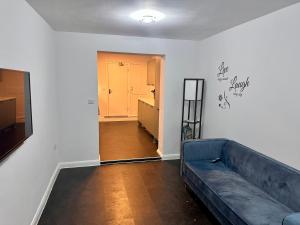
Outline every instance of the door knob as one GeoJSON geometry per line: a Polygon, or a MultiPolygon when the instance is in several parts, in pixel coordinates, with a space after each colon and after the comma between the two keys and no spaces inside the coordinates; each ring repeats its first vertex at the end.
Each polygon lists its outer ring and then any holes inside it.
{"type": "Polygon", "coordinates": [[[109,94],[113,93],[112,92],[111,88],[110,90],[109,88],[109,94]]]}

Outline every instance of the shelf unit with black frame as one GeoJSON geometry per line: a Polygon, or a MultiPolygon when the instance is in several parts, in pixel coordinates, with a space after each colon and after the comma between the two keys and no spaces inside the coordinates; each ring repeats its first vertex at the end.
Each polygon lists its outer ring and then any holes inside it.
{"type": "Polygon", "coordinates": [[[200,139],[202,134],[202,119],[203,99],[205,80],[203,79],[198,79],[189,78],[185,79],[184,78],[183,91],[182,115],[181,130],[181,141],[189,139],[200,139]]]}

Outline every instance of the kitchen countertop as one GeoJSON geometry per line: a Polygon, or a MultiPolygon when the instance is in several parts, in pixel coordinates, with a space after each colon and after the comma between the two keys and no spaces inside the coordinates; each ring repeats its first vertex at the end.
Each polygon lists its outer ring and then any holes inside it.
{"type": "Polygon", "coordinates": [[[140,97],[139,100],[144,102],[149,105],[154,106],[154,102],[155,104],[154,98],[146,98],[140,97]]]}

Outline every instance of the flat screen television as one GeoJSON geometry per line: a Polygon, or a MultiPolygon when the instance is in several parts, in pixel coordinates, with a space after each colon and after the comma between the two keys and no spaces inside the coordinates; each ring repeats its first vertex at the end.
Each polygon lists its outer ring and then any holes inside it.
{"type": "Polygon", "coordinates": [[[31,101],[30,80],[30,73],[28,72],[5,69],[0,69],[0,160],[2,160],[15,150],[29,137],[33,134],[32,119],[31,101]]]}

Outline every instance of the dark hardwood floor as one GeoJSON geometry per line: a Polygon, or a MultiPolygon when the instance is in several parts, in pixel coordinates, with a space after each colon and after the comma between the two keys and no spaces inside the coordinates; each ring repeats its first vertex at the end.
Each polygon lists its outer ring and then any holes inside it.
{"type": "Polygon", "coordinates": [[[184,184],[179,174],[179,160],[173,161],[162,161],[124,164],[108,165],[97,167],[66,169],[61,170],[40,220],[38,225],[193,225],[209,225],[218,224],[202,203],[184,188],[184,184]]]}
{"type": "Polygon", "coordinates": [[[137,121],[124,122],[103,122],[99,123],[99,130],[100,138],[99,136],[100,155],[101,161],[117,160],[126,159],[138,158],[153,157],[159,157],[156,151],[158,147],[156,143],[153,143],[153,139],[151,135],[143,128],[139,127],[137,121]]]}

